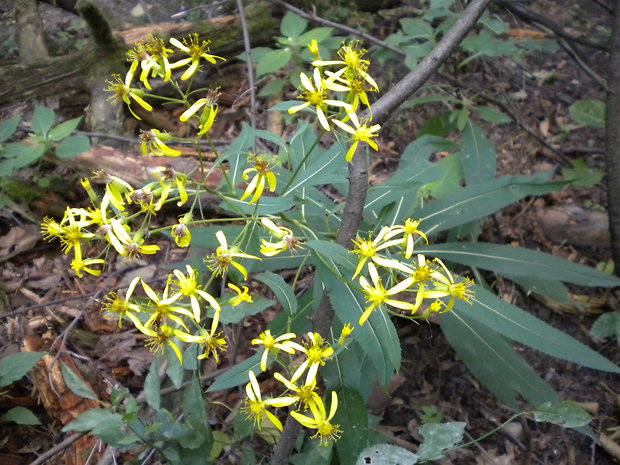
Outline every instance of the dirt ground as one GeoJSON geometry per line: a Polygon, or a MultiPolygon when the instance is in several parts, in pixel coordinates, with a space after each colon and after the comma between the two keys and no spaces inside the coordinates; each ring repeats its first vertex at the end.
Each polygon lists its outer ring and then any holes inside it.
{"type": "MultiPolygon", "coordinates": [[[[0,314],[21,309],[22,315],[0,319],[0,343],[3,356],[18,350],[26,327],[35,332],[39,341],[71,354],[76,363],[97,368],[102,374],[99,388],[105,391],[111,385],[122,385],[138,392],[152,358],[139,339],[125,331],[119,332],[99,316],[97,299],[108,289],[123,284],[122,273],[104,282],[93,277],[76,282],[65,270],[62,254],[36,238],[38,227],[33,220],[49,214],[46,206],[74,202],[80,173],[56,166],[57,188],[30,204],[26,212],[14,206],[0,213],[0,244],[28,244],[23,251],[4,250],[12,256],[0,263],[5,292],[0,294],[0,314]],[[21,238],[6,239],[17,227],[26,231],[21,238]],[[61,301],[76,296],[81,299],[61,301]]],[[[580,157],[592,168],[603,169],[604,131],[584,128],[567,131],[563,129],[570,121],[567,108],[578,99],[604,99],[604,91],[563,49],[552,52],[540,52],[515,59],[477,60],[456,76],[464,86],[457,91],[468,96],[485,92],[504,102],[518,122],[485,128],[496,147],[500,174],[528,174],[556,167],[557,174],[580,157]]],[[[383,417],[380,430],[405,447],[414,446],[421,440],[416,431],[427,408],[435,406],[444,419],[467,422],[467,440],[478,438],[510,417],[512,413],[478,383],[456,356],[437,325],[426,323],[416,326],[397,321],[403,349],[403,365],[390,390],[390,395],[372,405],[371,411],[383,417]]],[[[527,199],[500,212],[487,221],[483,233],[484,241],[519,245],[548,252],[592,267],[609,262],[611,256],[604,227],[589,244],[553,236],[540,224],[550,209],[577,206],[589,211],[604,211],[606,200],[604,185],[585,188],[571,187],[538,199],[527,199]]],[[[570,430],[531,422],[516,422],[473,447],[453,453],[441,464],[473,465],[547,464],[552,465],[613,464],[611,456],[587,437],[570,430]]],[[[591,426],[595,432],[611,434],[618,425],[618,400],[620,381],[617,376],[575,366],[519,347],[522,355],[565,399],[589,405],[595,418],[591,426]]],[[[618,295],[612,291],[571,287],[571,292],[581,297],[586,311],[580,312],[528,295],[508,281],[497,279],[494,286],[501,296],[588,345],[616,363],[620,363],[620,355],[616,341],[594,342],[588,333],[598,314],[618,308],[618,295]]],[[[25,465],[63,439],[58,420],[43,410],[30,383],[25,380],[0,393],[0,413],[16,404],[28,407],[42,419],[43,426],[27,427],[0,423],[0,464],[25,465]]],[[[199,5],[164,2],[156,7],[148,1],[101,0],[103,6],[112,16],[115,29],[170,20],[171,16],[187,9],[184,19],[205,19],[233,8],[227,4],[206,9],[188,10],[199,5]]],[[[374,180],[388,177],[398,163],[398,155],[411,141],[411,137],[438,108],[428,106],[400,112],[381,138],[381,150],[371,167],[374,180]]],[[[600,39],[602,30],[610,25],[610,14],[596,1],[542,0],[530,6],[580,36],[592,30],[600,39]]],[[[44,25],[52,54],[71,53],[88,35],[79,18],[50,6],[41,4],[44,25]]],[[[0,63],[10,63],[18,58],[12,19],[13,0],[0,5],[2,30],[0,34],[0,63]]],[[[168,265],[184,258],[183,254],[169,248],[162,261],[146,263],[155,279],[166,274],[168,265]]],[[[603,51],[582,48],[592,69],[604,76],[606,59],[603,51]]],[[[0,109],[0,120],[20,110],[31,112],[32,103],[22,102],[14,106],[0,109]]],[[[533,29],[532,25],[503,11],[502,16],[515,29],[533,29]]],[[[239,78],[225,91],[240,95],[247,87],[247,82],[239,78]]],[[[56,99],[57,113],[69,115],[77,109],[63,108],[56,99]]],[[[388,32],[394,24],[382,24],[376,31],[388,32]]],[[[263,325],[265,321],[255,318],[247,324],[263,325]]],[[[59,457],[47,463],[63,463],[59,457]]]]}

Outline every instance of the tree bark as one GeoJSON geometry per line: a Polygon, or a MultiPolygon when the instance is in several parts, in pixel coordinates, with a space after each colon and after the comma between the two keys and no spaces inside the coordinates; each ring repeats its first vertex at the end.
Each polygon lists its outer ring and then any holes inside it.
{"type": "Polygon", "coordinates": [[[39,14],[37,0],[17,0],[16,5],[16,19],[18,31],[18,39],[20,54],[20,60],[22,64],[27,65],[38,62],[45,59],[49,56],[48,50],[46,46],[42,23],[39,14]]]}
{"type": "Polygon", "coordinates": [[[609,222],[612,250],[612,255],[615,265],[615,274],[620,277],[620,0],[616,0],[610,52],[608,80],[607,79],[608,89],[606,108],[606,173],[608,193],[608,204],[609,222]]]}

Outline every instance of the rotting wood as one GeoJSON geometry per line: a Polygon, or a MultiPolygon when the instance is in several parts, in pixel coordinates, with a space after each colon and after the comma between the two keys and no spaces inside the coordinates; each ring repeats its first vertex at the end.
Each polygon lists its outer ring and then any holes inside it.
{"type": "MultiPolygon", "coordinates": [[[[103,50],[97,53],[94,45],[90,44],[80,51],[69,55],[44,59],[30,65],[12,64],[0,68],[0,80],[3,84],[0,94],[0,106],[6,105],[14,101],[63,94],[69,91],[90,91],[88,83],[90,77],[98,75],[102,64],[111,59],[115,61],[121,69],[124,65],[120,57],[105,56],[103,50]]],[[[144,38],[150,33],[159,35],[165,38],[172,36],[183,36],[194,31],[206,40],[212,40],[211,49],[220,56],[231,57],[243,51],[242,33],[238,15],[215,18],[210,21],[196,22],[163,23],[116,32],[115,36],[123,48],[130,49],[135,42],[144,38]]],[[[247,6],[245,13],[248,20],[248,28],[254,46],[269,43],[277,33],[279,21],[272,6],[267,3],[256,3],[247,6]]]]}

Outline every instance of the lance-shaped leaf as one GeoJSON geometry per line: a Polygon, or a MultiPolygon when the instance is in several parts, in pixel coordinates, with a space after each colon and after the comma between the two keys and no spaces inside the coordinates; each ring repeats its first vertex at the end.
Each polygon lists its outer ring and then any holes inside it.
{"type": "Polygon", "coordinates": [[[271,289],[285,311],[291,316],[295,314],[297,310],[297,300],[293,291],[290,285],[286,283],[280,275],[270,272],[264,272],[259,274],[254,275],[254,278],[266,285],[271,289]]]}

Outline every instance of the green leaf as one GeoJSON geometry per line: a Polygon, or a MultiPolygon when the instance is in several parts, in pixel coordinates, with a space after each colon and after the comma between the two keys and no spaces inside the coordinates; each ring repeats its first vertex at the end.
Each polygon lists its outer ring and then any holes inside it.
{"type": "Polygon", "coordinates": [[[418,431],[424,439],[418,452],[419,460],[424,461],[432,459],[437,460],[443,458],[443,452],[453,448],[463,439],[465,426],[468,424],[464,422],[449,422],[445,423],[435,423],[423,425],[418,431]]]}
{"type": "MultiPolygon", "coordinates": [[[[465,242],[457,243],[453,242],[428,246],[421,246],[416,250],[442,259],[472,267],[481,268],[503,275],[530,277],[548,280],[552,278],[558,281],[593,287],[613,287],[620,286],[620,279],[616,277],[586,266],[559,258],[549,254],[524,248],[488,243],[479,243],[465,242]]],[[[422,227],[426,226],[423,221],[422,227]]]]}
{"type": "Polygon", "coordinates": [[[246,317],[255,315],[275,304],[274,300],[264,298],[265,297],[258,297],[253,297],[253,302],[243,302],[234,308],[230,305],[222,305],[222,310],[220,318],[220,322],[223,324],[236,324],[241,322],[246,317]]]}
{"type": "Polygon", "coordinates": [[[567,182],[555,182],[547,180],[548,174],[540,173],[532,176],[505,176],[462,189],[458,194],[449,196],[441,199],[424,208],[409,214],[410,217],[423,218],[426,231],[433,234],[468,223],[474,220],[484,218],[509,205],[529,195],[543,195],[563,187],[567,182]]]}
{"type": "Polygon", "coordinates": [[[536,421],[541,422],[548,422],[568,428],[578,428],[588,425],[592,420],[591,415],[582,407],[574,403],[568,402],[563,402],[554,404],[547,402],[538,407],[533,413],[536,421]]]}
{"type": "Polygon", "coordinates": [[[20,114],[8,120],[2,121],[0,124],[0,143],[7,141],[15,132],[21,121],[22,116],[20,114]]]}
{"type": "Polygon", "coordinates": [[[422,19],[418,18],[403,18],[399,20],[402,29],[408,37],[410,39],[424,39],[428,40],[433,37],[434,30],[432,26],[426,21],[422,19]]]}
{"type": "Polygon", "coordinates": [[[94,400],[98,400],[97,396],[81,377],[72,370],[63,362],[61,362],[61,372],[64,380],[68,388],[76,395],[83,398],[94,400]]]}
{"type": "Polygon", "coordinates": [[[378,444],[368,447],[361,452],[354,465],[413,465],[418,463],[418,456],[415,454],[399,446],[388,444],[378,444]]]}
{"type": "Polygon", "coordinates": [[[555,280],[538,278],[526,276],[516,276],[508,274],[504,274],[507,278],[514,282],[527,291],[530,291],[536,294],[541,295],[561,304],[581,310],[583,310],[583,306],[577,301],[570,298],[568,288],[562,282],[555,280]]]}
{"type": "Polygon", "coordinates": [[[584,126],[596,128],[605,128],[605,103],[599,100],[582,100],[574,103],[569,107],[569,114],[574,121],[579,124],[584,126]]]}
{"type": "Polygon", "coordinates": [[[194,374],[183,394],[183,410],[186,423],[192,428],[191,434],[185,436],[180,442],[182,447],[190,449],[195,449],[202,445],[205,441],[212,442],[211,429],[209,426],[206,411],[206,407],[202,391],[198,377],[194,374]]]}
{"type": "Polygon", "coordinates": [[[15,354],[5,357],[0,360],[0,387],[7,386],[20,379],[33,367],[46,354],[39,352],[20,352],[15,354]]]}
{"type": "Polygon", "coordinates": [[[469,120],[462,135],[462,147],[461,162],[463,167],[463,171],[467,185],[475,185],[493,179],[496,173],[497,164],[495,150],[492,144],[486,137],[482,129],[469,120]]]}
{"type": "Polygon", "coordinates": [[[598,317],[590,329],[590,336],[596,341],[600,342],[606,339],[615,337],[620,344],[620,311],[611,312],[605,313],[598,317]]]}
{"type": "Polygon", "coordinates": [[[144,382],[144,390],[143,390],[147,404],[154,410],[156,411],[160,409],[161,401],[161,382],[159,374],[161,357],[159,356],[155,356],[152,362],[148,373],[144,382]]]}
{"type": "Polygon", "coordinates": [[[456,302],[457,313],[461,316],[467,315],[469,319],[474,320],[503,336],[531,347],[552,356],[594,369],[616,373],[620,373],[620,368],[613,363],[596,352],[565,333],[556,329],[539,319],[519,308],[503,300],[494,294],[479,286],[474,286],[475,297],[471,306],[461,301],[456,302]]]}
{"type": "Polygon", "coordinates": [[[15,151],[10,155],[15,158],[10,158],[0,161],[0,176],[10,176],[16,171],[22,168],[30,165],[36,162],[46,154],[46,146],[42,144],[31,145],[21,144],[15,144],[21,146],[20,148],[14,147],[15,151]]]}
{"type": "Polygon", "coordinates": [[[475,106],[473,108],[483,120],[493,124],[503,124],[511,122],[513,119],[501,111],[494,107],[488,106],[475,106]]]}
{"type": "Polygon", "coordinates": [[[4,422],[13,422],[20,425],[27,425],[32,426],[41,425],[41,423],[37,417],[28,409],[24,407],[19,406],[11,409],[5,414],[0,418],[4,422]]]}
{"type": "Polygon", "coordinates": [[[343,432],[336,444],[336,448],[339,458],[340,465],[355,465],[356,459],[360,453],[368,445],[368,416],[364,400],[358,391],[350,388],[343,387],[338,393],[338,409],[333,421],[339,425],[343,432]]]}
{"type": "Polygon", "coordinates": [[[514,410],[520,409],[517,399],[519,393],[532,404],[537,405],[548,401],[559,402],[560,398],[550,386],[538,376],[530,366],[520,357],[516,353],[503,337],[487,326],[472,319],[473,311],[466,311],[454,310],[442,315],[440,320],[441,328],[449,342],[476,378],[484,385],[502,402],[514,410]]]}
{"type": "Polygon", "coordinates": [[[289,181],[285,191],[280,195],[285,196],[298,192],[303,187],[312,186],[322,184],[326,184],[325,176],[346,166],[346,162],[342,154],[342,147],[338,144],[333,144],[320,158],[299,171],[293,181],[289,181]]]}
{"type": "Polygon", "coordinates": [[[45,107],[37,106],[32,117],[31,126],[34,133],[42,137],[46,138],[48,132],[56,120],[56,116],[54,111],[50,108],[45,107]]]}
{"type": "Polygon", "coordinates": [[[64,122],[51,129],[49,133],[48,140],[53,142],[57,142],[67,137],[74,131],[75,131],[82,121],[82,117],[78,117],[64,122]]]}
{"type": "Polygon", "coordinates": [[[207,392],[214,392],[249,383],[248,371],[252,371],[256,374],[260,373],[260,363],[261,353],[257,353],[239,364],[234,366],[228,371],[216,378],[215,382],[207,389],[207,392]]]}
{"type": "Polygon", "coordinates": [[[319,43],[331,36],[333,32],[333,28],[327,27],[317,27],[310,30],[304,33],[297,39],[297,43],[302,44],[310,44],[312,40],[316,40],[319,43]]]}
{"type": "Polygon", "coordinates": [[[109,410],[100,408],[95,408],[84,412],[76,419],[65,425],[62,429],[63,432],[91,432],[96,435],[104,431],[115,429],[120,433],[122,426],[122,416],[118,413],[113,412],[109,410]]]}
{"type": "Polygon", "coordinates": [[[268,286],[272,291],[281,304],[284,310],[291,316],[295,314],[297,310],[297,300],[293,291],[290,285],[286,283],[280,275],[270,272],[265,272],[254,275],[253,278],[268,286]]]}
{"type": "Polygon", "coordinates": [[[277,95],[281,95],[285,86],[287,81],[284,79],[273,79],[268,82],[263,86],[258,94],[259,97],[267,97],[277,95]]]}
{"type": "Polygon", "coordinates": [[[292,56],[291,50],[287,48],[288,49],[278,49],[271,51],[265,55],[257,65],[256,73],[258,77],[274,72],[281,69],[288,64],[292,56]]]}
{"type": "Polygon", "coordinates": [[[353,275],[356,266],[354,257],[348,250],[335,242],[322,240],[312,240],[308,242],[308,248],[322,255],[335,263],[336,267],[332,272],[338,273],[337,269],[341,275],[353,275]]]}
{"type": "Polygon", "coordinates": [[[283,18],[280,27],[280,31],[285,37],[296,38],[305,30],[308,24],[306,20],[299,16],[291,12],[287,12],[283,18]]]}
{"type": "Polygon", "coordinates": [[[65,159],[72,158],[88,151],[91,149],[89,138],[82,134],[72,136],[68,137],[58,144],[58,145],[55,149],[56,156],[61,159],[65,159]]]}
{"type": "Polygon", "coordinates": [[[562,170],[562,175],[565,179],[570,180],[571,184],[578,187],[593,187],[601,183],[605,173],[599,168],[588,166],[583,159],[576,159],[571,161],[573,167],[572,169],[566,168],[562,170]]]}

